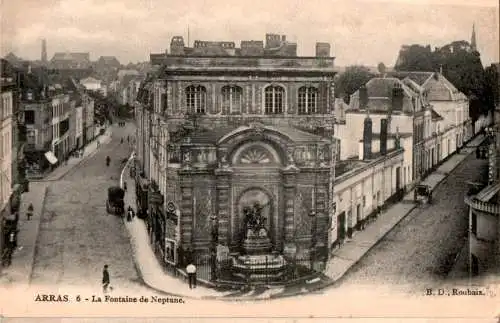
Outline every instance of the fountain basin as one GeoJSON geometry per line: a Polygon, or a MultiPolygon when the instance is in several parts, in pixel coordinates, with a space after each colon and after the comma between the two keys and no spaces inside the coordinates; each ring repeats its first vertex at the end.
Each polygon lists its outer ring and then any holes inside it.
{"type": "Polygon", "coordinates": [[[266,282],[279,281],[282,277],[284,275],[287,263],[282,255],[262,254],[258,255],[241,255],[232,257],[232,269],[235,276],[254,282],[266,282]]]}

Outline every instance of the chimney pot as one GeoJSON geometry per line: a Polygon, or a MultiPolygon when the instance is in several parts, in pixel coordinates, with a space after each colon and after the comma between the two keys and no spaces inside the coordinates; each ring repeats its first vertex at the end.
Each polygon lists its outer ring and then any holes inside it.
{"type": "Polygon", "coordinates": [[[386,155],[387,151],[387,144],[388,128],[388,124],[387,119],[381,119],[380,126],[380,151],[381,155],[386,155]]]}
{"type": "Polygon", "coordinates": [[[363,160],[367,160],[372,158],[372,121],[368,114],[364,120],[363,139],[363,160]]]}

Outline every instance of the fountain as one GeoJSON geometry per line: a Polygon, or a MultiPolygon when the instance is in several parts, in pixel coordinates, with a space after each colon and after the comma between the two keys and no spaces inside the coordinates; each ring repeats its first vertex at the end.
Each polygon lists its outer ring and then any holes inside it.
{"type": "Polygon", "coordinates": [[[236,256],[232,258],[232,267],[234,275],[245,279],[252,282],[267,282],[278,281],[284,274],[286,266],[286,262],[282,255],[272,252],[272,244],[265,226],[265,219],[261,213],[262,207],[256,201],[252,207],[247,206],[243,208],[243,212],[245,219],[245,227],[246,231],[245,238],[242,245],[243,250],[243,254],[236,256]]]}

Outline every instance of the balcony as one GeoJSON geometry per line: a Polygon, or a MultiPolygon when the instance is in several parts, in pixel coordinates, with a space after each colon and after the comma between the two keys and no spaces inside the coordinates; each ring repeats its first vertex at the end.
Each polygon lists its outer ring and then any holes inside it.
{"type": "Polygon", "coordinates": [[[475,210],[481,211],[489,214],[500,215],[500,205],[498,204],[491,203],[478,200],[475,196],[468,196],[470,195],[466,196],[464,200],[467,205],[475,210]]]}

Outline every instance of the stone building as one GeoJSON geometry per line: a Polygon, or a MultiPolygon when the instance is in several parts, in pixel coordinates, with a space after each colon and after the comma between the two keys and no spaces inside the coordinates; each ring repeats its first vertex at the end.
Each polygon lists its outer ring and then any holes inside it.
{"type": "MultiPolygon", "coordinates": [[[[426,144],[432,136],[431,128],[435,122],[441,118],[430,106],[424,89],[415,84],[408,81],[402,81],[396,78],[390,77],[381,78],[377,77],[372,79],[363,86],[351,96],[350,107],[345,113],[345,124],[339,124],[336,133],[341,139],[340,157],[344,159],[358,154],[358,142],[361,137],[359,130],[363,127],[363,121],[368,110],[373,123],[373,131],[374,137],[380,134],[386,130],[389,137],[397,134],[410,136],[411,146],[405,149],[404,164],[400,175],[402,187],[407,187],[424,177],[431,168],[429,149],[426,149],[426,144]]],[[[380,151],[388,149],[380,146],[380,151]]]]}
{"type": "Polygon", "coordinates": [[[445,159],[463,146],[465,142],[471,139],[474,134],[474,128],[469,113],[469,102],[467,97],[462,93],[440,73],[436,72],[392,72],[387,75],[403,80],[411,81],[417,84],[427,92],[427,98],[433,110],[439,114],[442,118],[436,125],[435,129],[431,131],[436,134],[435,135],[439,148],[432,160],[434,164],[439,162],[445,159]]]}
{"type": "Polygon", "coordinates": [[[333,125],[334,93],[334,58],[330,57],[329,46],[324,43],[317,47],[318,55],[314,57],[297,57],[294,53],[297,47],[287,43],[284,36],[267,35],[264,50],[260,50],[262,42],[242,43],[242,48],[235,48],[234,43],[226,42],[216,43],[196,42],[193,50],[185,47],[182,37],[173,37],[171,45],[171,55],[151,54],[151,64],[161,66],[156,75],[148,77],[139,90],[136,114],[138,129],[137,156],[142,177],[137,179],[140,195],[149,184],[149,197],[155,196],[156,206],[149,208],[147,220],[152,242],[168,264],[184,260],[180,256],[193,253],[199,257],[212,255],[215,245],[233,255],[245,254],[250,234],[248,213],[258,208],[260,228],[259,239],[265,239],[266,250],[287,257],[314,257],[315,261],[325,261],[328,256],[328,237],[333,206],[331,197],[333,185],[332,171],[334,151],[333,125]],[[199,48],[210,48],[208,52],[199,48]]]}
{"type": "Polygon", "coordinates": [[[486,128],[488,151],[489,168],[487,185],[481,188],[475,187],[471,187],[471,189],[465,197],[465,202],[469,208],[469,256],[468,263],[470,276],[474,276],[486,274],[497,278],[500,271],[500,164],[498,160],[500,153],[500,109],[497,108],[495,112],[494,126],[486,128]]]}

